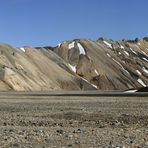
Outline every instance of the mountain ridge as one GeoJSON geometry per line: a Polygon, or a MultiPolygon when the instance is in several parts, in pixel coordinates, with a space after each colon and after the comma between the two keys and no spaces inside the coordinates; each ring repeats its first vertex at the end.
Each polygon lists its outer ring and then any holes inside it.
{"type": "Polygon", "coordinates": [[[110,39],[105,38],[101,37],[95,41],[87,39],[75,39],[71,41],[65,41],[59,44],[55,47],[48,46],[42,47],[34,47],[26,46],[18,48],[13,47],[7,44],[0,44],[0,90],[32,91],[53,90],[98,90],[125,90],[134,88],[135,89],[148,86],[148,37],[144,37],[143,39],[127,40],[114,41],[110,39]]]}

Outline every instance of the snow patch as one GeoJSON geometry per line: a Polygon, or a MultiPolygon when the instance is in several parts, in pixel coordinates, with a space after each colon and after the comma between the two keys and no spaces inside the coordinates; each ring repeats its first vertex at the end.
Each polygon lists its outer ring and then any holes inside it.
{"type": "Polygon", "coordinates": [[[144,51],[140,51],[145,55],[148,56],[144,51]]]}
{"type": "Polygon", "coordinates": [[[25,52],[25,50],[22,46],[20,49],[21,50],[24,52],[25,52]]]}
{"type": "Polygon", "coordinates": [[[79,43],[77,43],[77,45],[79,48],[80,54],[86,55],[84,54],[86,54],[84,49],[82,45],[79,43]]]}
{"type": "Polygon", "coordinates": [[[95,72],[98,76],[100,74],[98,72],[95,68],[95,72]]]}
{"type": "Polygon", "coordinates": [[[120,55],[121,55],[121,52],[117,53],[120,55]]]}
{"type": "Polygon", "coordinates": [[[123,52],[128,56],[129,56],[129,53],[126,51],[123,52]]]}
{"type": "Polygon", "coordinates": [[[135,71],[140,75],[142,75],[142,73],[138,70],[135,71]]]}
{"type": "Polygon", "coordinates": [[[124,92],[128,93],[133,93],[137,91],[138,90],[128,90],[124,92]]]}
{"type": "Polygon", "coordinates": [[[111,58],[111,56],[108,52],[106,55],[110,58],[111,58]]]}
{"type": "Polygon", "coordinates": [[[124,46],[120,45],[120,48],[123,49],[124,49],[124,46]]]}
{"type": "Polygon", "coordinates": [[[148,70],[144,67],[141,69],[146,73],[148,74],[148,70]]]}
{"type": "Polygon", "coordinates": [[[130,74],[120,63],[113,58],[111,59],[118,64],[124,71],[130,75],[130,74]]]}
{"type": "Polygon", "coordinates": [[[146,60],[144,61],[148,62],[148,59],[144,58],[141,59],[146,60]]]}
{"type": "Polygon", "coordinates": [[[90,84],[97,89],[97,86],[91,83],[90,84]]]}
{"type": "Polygon", "coordinates": [[[76,74],[76,66],[72,66],[71,64],[68,64],[72,71],[74,71],[76,74]]]}
{"type": "Polygon", "coordinates": [[[143,86],[146,87],[146,86],[142,80],[140,79],[136,80],[143,86]]]}
{"type": "Polygon", "coordinates": [[[112,48],[112,45],[106,41],[102,41],[110,48],[112,48]]]}
{"type": "Polygon", "coordinates": [[[74,46],[75,42],[73,40],[73,42],[69,44],[68,48],[70,49],[74,48],[74,46]]]}
{"type": "Polygon", "coordinates": [[[83,80],[91,85],[96,88],[97,88],[97,86],[91,83],[87,80],[83,78],[82,77],[83,80]]]}
{"type": "Polygon", "coordinates": [[[58,46],[58,48],[60,48],[62,44],[63,43],[59,43],[58,46]]]}
{"type": "Polygon", "coordinates": [[[130,49],[133,53],[137,55],[137,54],[131,47],[130,49]]]}

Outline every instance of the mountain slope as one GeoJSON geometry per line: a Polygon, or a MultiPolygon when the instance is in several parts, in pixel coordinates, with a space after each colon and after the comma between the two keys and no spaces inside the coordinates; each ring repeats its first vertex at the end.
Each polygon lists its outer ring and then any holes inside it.
{"type": "Polygon", "coordinates": [[[119,89],[119,90],[123,89],[141,87],[145,87],[148,83],[148,43],[146,39],[131,41],[125,40],[116,42],[103,38],[99,38],[96,42],[88,40],[75,40],[71,42],[65,42],[52,50],[61,57],[68,63],[73,67],[75,67],[75,73],[81,76],[97,86],[99,90],[100,89],[106,89],[104,90],[113,89],[119,89]]]}
{"type": "Polygon", "coordinates": [[[126,90],[131,88],[146,87],[148,84],[148,38],[144,38],[140,40],[136,39],[132,41],[131,40],[113,41],[105,38],[101,38],[96,41],[94,41],[83,39],[78,39],[71,41],[67,41],[60,44],[56,47],[40,47],[36,48],[30,47],[14,48],[8,45],[0,45],[0,90],[9,90],[26,91],[33,90],[31,91],[46,90],[80,90],[82,89],[87,90],[91,89],[110,90],[126,90]]]}

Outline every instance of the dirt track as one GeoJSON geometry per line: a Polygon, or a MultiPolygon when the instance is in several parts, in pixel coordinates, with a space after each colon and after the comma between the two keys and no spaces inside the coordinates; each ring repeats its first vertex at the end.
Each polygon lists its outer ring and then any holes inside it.
{"type": "Polygon", "coordinates": [[[37,97],[31,96],[23,96],[0,95],[0,148],[12,147],[29,148],[47,148],[45,147],[55,148],[64,147],[62,148],[71,147],[81,147],[85,148],[96,147],[143,147],[148,148],[148,97],[83,97],[76,97],[71,96],[67,97],[62,96],[58,97],[54,96],[41,96],[37,97]]]}

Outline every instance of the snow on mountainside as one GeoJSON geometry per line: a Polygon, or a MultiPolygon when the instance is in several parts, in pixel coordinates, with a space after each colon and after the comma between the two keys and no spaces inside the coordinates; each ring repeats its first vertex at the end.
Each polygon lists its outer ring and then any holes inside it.
{"type": "Polygon", "coordinates": [[[136,89],[140,87],[144,87],[148,86],[148,38],[146,37],[142,39],[115,41],[108,39],[104,38],[100,38],[96,41],[89,40],[83,39],[78,39],[71,41],[67,41],[59,44],[55,47],[37,47],[39,48],[28,47],[14,48],[6,44],[0,45],[0,90],[18,90],[16,91],[37,90],[88,90],[92,89],[107,90],[119,90],[136,89]]]}

